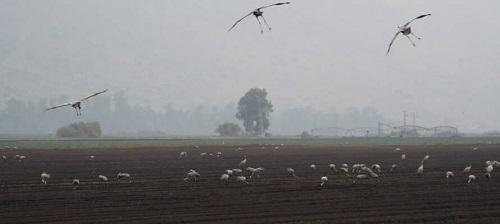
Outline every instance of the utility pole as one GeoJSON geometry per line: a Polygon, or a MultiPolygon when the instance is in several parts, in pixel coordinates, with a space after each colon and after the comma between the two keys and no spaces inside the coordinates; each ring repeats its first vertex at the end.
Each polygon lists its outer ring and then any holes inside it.
{"type": "Polygon", "coordinates": [[[408,117],[407,112],[408,111],[403,111],[404,115],[404,126],[406,126],[406,118],[408,117]]]}
{"type": "Polygon", "coordinates": [[[413,112],[412,115],[413,122],[413,126],[415,126],[416,122],[416,112],[413,112]]]}

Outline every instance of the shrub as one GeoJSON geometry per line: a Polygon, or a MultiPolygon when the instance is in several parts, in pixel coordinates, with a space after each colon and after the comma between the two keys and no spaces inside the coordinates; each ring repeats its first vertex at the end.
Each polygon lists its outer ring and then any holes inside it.
{"type": "Polygon", "coordinates": [[[81,122],[77,122],[79,123],[74,123],[67,126],[61,128],[57,130],[57,135],[58,137],[67,138],[93,138],[100,137],[101,135],[101,131],[100,124],[97,122],[86,122],[88,123],[81,122]]]}
{"type": "Polygon", "coordinates": [[[220,136],[237,136],[241,133],[241,129],[239,125],[234,123],[228,122],[226,122],[218,126],[218,128],[214,131],[220,134],[220,136]]]}

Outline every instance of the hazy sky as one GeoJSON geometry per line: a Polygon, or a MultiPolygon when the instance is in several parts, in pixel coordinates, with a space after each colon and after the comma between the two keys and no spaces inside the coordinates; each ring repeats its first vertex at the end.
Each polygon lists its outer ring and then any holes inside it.
{"type": "Polygon", "coordinates": [[[230,32],[226,32],[235,21],[255,8],[276,1],[193,0],[105,1],[97,0],[19,1],[0,1],[0,90],[2,103],[12,97],[25,100],[34,100],[62,95],[77,98],[108,87],[111,93],[125,91],[132,102],[161,109],[163,104],[170,103],[176,107],[187,108],[197,104],[209,104],[224,105],[231,101],[235,102],[252,87],[266,88],[276,111],[299,107],[309,107],[324,111],[367,106],[377,108],[386,118],[401,122],[403,111],[418,112],[417,124],[424,126],[453,125],[464,131],[484,131],[500,129],[500,26],[500,1],[432,0],[366,0],[352,1],[306,0],[294,1],[289,5],[272,7],[264,10],[264,16],[272,29],[261,34],[255,17],[247,17],[230,32]],[[385,56],[388,45],[398,26],[419,15],[428,13],[433,15],[411,23],[412,31],[422,39],[414,46],[401,34],[395,41],[389,55],[385,56]]]}

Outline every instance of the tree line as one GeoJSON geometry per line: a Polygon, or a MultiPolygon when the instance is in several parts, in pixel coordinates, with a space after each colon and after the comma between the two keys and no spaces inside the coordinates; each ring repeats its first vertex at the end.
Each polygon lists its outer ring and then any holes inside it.
{"type": "MultiPolygon", "coordinates": [[[[228,122],[239,125],[245,131],[261,131],[266,130],[274,135],[299,135],[303,132],[319,127],[358,127],[375,126],[380,122],[384,121],[383,117],[373,108],[367,107],[360,109],[352,107],[339,111],[332,110],[328,112],[322,112],[308,107],[283,110],[275,109],[269,101],[262,104],[265,117],[252,118],[255,122],[240,120],[236,116],[241,117],[241,106],[231,101],[222,107],[211,105],[198,105],[190,110],[177,108],[166,102],[161,111],[156,111],[147,106],[131,104],[125,92],[118,92],[114,94],[105,94],[82,103],[82,116],[76,116],[73,108],[67,107],[45,112],[45,108],[70,101],[66,96],[27,102],[13,98],[7,101],[4,108],[0,110],[0,133],[39,134],[55,134],[59,128],[75,123],[84,122],[98,122],[102,130],[103,135],[115,134],[148,135],[217,135],[216,131],[220,125],[228,122]]],[[[240,100],[246,100],[244,95],[240,100]]]]}

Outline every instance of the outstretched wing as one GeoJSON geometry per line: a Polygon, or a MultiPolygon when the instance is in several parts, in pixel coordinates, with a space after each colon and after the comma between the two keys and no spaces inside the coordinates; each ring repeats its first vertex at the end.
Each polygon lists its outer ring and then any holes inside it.
{"type": "Polygon", "coordinates": [[[290,4],[290,2],[284,2],[280,3],[277,3],[266,6],[263,6],[257,9],[258,10],[266,8],[273,6],[282,5],[286,4],[290,4]]]}
{"type": "Polygon", "coordinates": [[[45,109],[48,111],[49,110],[55,109],[61,107],[68,106],[70,106],[74,103],[65,103],[60,105],[59,105],[49,108],[45,109]]]}
{"type": "Polygon", "coordinates": [[[406,27],[407,26],[412,22],[417,19],[423,18],[424,17],[432,15],[430,14],[423,14],[425,15],[421,15],[411,20],[404,25],[406,27]]]}
{"type": "Polygon", "coordinates": [[[228,32],[232,29],[241,21],[245,18],[251,15],[252,15],[255,10],[251,12],[246,15],[234,23],[234,24],[228,31],[228,32]]]}
{"type": "Polygon", "coordinates": [[[254,10],[243,17],[234,23],[234,24],[228,31],[228,32],[233,28],[241,21],[245,18],[251,15],[257,10],[259,10],[273,6],[279,5],[290,4],[290,2],[284,2],[280,3],[277,3],[265,6],[260,7],[254,10]]]}
{"type": "Polygon", "coordinates": [[[398,29],[398,31],[394,36],[391,41],[389,45],[388,50],[386,54],[387,55],[388,55],[390,50],[391,46],[398,35],[399,35],[400,31],[398,29]]]}
{"type": "Polygon", "coordinates": [[[103,91],[92,94],[81,99],[80,101],[82,101],[95,96],[99,94],[103,93],[107,91],[107,89],[103,90],[103,91]]]}

